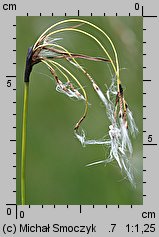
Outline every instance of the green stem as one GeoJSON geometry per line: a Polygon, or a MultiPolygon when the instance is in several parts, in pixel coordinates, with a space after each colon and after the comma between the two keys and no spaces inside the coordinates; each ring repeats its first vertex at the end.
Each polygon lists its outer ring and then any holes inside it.
{"type": "Polygon", "coordinates": [[[26,135],[27,123],[27,119],[28,103],[29,86],[29,82],[24,82],[24,99],[23,110],[23,114],[22,131],[22,149],[21,166],[21,204],[24,205],[25,205],[25,190],[26,186],[25,181],[26,177],[25,173],[26,167],[26,135]]]}

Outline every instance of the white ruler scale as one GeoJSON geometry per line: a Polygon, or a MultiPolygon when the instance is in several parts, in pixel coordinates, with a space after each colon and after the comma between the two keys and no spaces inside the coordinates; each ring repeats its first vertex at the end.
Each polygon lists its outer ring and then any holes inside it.
{"type": "Polygon", "coordinates": [[[159,193],[157,186],[159,175],[158,169],[159,165],[158,138],[157,140],[158,124],[158,80],[157,76],[158,68],[158,57],[157,59],[159,37],[158,28],[159,30],[158,13],[159,5],[157,1],[133,1],[129,2],[125,0],[117,1],[101,1],[91,2],[81,1],[77,4],[72,1],[68,1],[64,2],[42,1],[37,4],[29,0],[24,2],[18,1],[8,2],[2,1],[0,5],[1,33],[1,42],[2,52],[1,63],[0,100],[1,116],[0,121],[1,131],[0,138],[1,142],[0,177],[1,182],[0,223],[0,236],[35,236],[41,234],[48,236],[87,236],[106,236],[109,234],[113,236],[152,236],[159,236],[159,211],[158,207],[159,193]],[[44,16],[143,16],[143,126],[143,205],[54,205],[20,206],[16,205],[16,16],[44,16]]]}

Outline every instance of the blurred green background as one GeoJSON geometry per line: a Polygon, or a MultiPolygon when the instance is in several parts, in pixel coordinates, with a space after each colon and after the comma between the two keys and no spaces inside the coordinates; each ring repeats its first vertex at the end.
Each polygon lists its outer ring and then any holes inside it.
{"type": "MultiPolygon", "coordinates": [[[[134,149],[133,157],[131,161],[134,168],[135,178],[137,186],[135,190],[128,181],[124,177],[115,161],[104,166],[103,164],[90,167],[86,167],[87,164],[93,162],[104,159],[108,154],[106,149],[102,146],[86,146],[84,149],[74,135],[73,127],[81,116],[84,109],[84,103],[80,101],[74,101],[62,94],[56,93],[54,81],[49,78],[50,74],[49,70],[41,63],[34,66],[30,80],[29,105],[27,131],[26,194],[26,204],[138,204],[142,204],[142,194],[143,190],[142,183],[142,116],[142,96],[143,92],[142,77],[142,55],[143,51],[142,46],[142,17],[80,17],[80,19],[84,19],[94,23],[106,32],[111,38],[116,48],[118,53],[121,71],[121,79],[126,99],[133,113],[139,132],[137,138],[132,140],[134,149]]],[[[17,80],[16,84],[17,92],[17,175],[17,204],[21,204],[20,197],[20,176],[22,125],[23,97],[23,85],[26,55],[28,47],[32,46],[43,31],[56,22],[70,17],[17,17],[17,80]]],[[[61,60],[62,65],[67,65],[77,78],[85,87],[88,94],[90,103],[88,115],[81,127],[86,131],[87,137],[91,139],[95,138],[98,139],[108,134],[110,122],[107,119],[105,110],[98,97],[93,90],[91,85],[86,77],[76,68],[61,60]]],[[[55,35],[63,39],[59,43],[71,51],[88,55],[105,57],[104,53],[93,40],[76,32],[66,32],[55,35]]],[[[109,86],[111,82],[111,74],[109,65],[102,62],[95,62],[79,59],[79,61],[87,70],[104,91],[106,91],[106,85],[109,86]]],[[[112,52],[108,41],[98,32],[86,25],[81,27],[97,36],[110,52],[112,52]]]]}

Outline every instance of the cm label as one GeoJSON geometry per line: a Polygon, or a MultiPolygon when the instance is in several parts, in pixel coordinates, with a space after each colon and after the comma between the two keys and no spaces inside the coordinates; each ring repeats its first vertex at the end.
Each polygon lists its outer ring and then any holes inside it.
{"type": "Polygon", "coordinates": [[[7,3],[3,4],[3,10],[8,11],[15,11],[16,9],[16,4],[12,3],[7,3]]]}

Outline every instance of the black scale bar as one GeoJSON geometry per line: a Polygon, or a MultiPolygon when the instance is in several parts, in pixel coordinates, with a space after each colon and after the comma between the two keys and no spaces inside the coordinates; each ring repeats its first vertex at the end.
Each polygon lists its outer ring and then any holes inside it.
{"type": "Polygon", "coordinates": [[[142,145],[147,146],[147,145],[150,146],[148,145],[157,146],[157,144],[149,143],[145,143],[142,145]]]}
{"type": "Polygon", "coordinates": [[[6,78],[16,78],[16,76],[11,75],[7,75],[6,78]]]}

